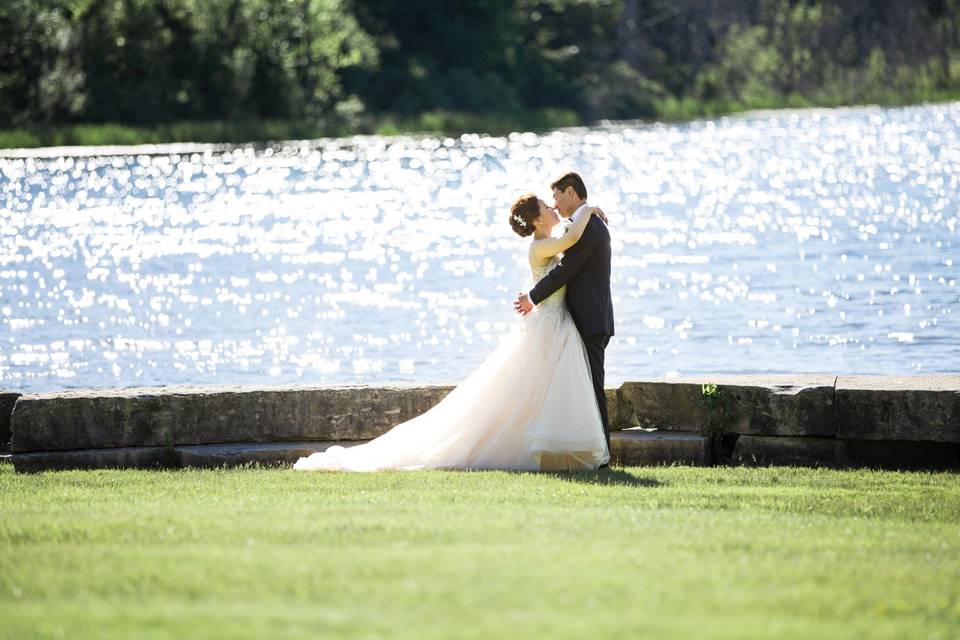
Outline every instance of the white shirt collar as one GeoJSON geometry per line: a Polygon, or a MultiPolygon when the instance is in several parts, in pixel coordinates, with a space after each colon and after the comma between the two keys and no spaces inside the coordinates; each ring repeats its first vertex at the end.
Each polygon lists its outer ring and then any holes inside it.
{"type": "Polygon", "coordinates": [[[584,201],[573,213],[570,217],[568,221],[572,221],[577,215],[579,213],[586,207],[588,207],[588,205],[587,201],[584,201]]]}

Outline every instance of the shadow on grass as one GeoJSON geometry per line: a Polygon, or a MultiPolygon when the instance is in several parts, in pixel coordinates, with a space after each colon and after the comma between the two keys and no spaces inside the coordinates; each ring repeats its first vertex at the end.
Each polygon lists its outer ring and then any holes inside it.
{"type": "Polygon", "coordinates": [[[543,475],[559,479],[564,481],[598,485],[610,485],[644,487],[657,487],[665,484],[658,480],[638,476],[624,470],[615,468],[607,468],[593,471],[535,472],[539,475],[543,475]]]}

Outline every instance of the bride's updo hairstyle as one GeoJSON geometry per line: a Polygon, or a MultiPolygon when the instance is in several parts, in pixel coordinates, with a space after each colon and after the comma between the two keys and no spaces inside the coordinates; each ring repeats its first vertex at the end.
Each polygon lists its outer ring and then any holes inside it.
{"type": "Polygon", "coordinates": [[[535,194],[529,193],[519,197],[512,205],[510,211],[510,225],[515,232],[523,238],[532,234],[534,230],[533,221],[539,217],[539,199],[535,194]]]}

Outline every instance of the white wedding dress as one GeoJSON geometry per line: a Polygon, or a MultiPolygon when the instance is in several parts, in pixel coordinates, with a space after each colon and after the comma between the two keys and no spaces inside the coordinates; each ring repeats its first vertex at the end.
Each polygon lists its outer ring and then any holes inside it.
{"type": "MultiPolygon", "coordinates": [[[[346,448],[338,445],[295,462],[294,470],[355,471],[443,469],[565,470],[594,469],[610,460],[584,345],[564,302],[565,287],[540,303],[475,371],[433,408],[367,443],[346,448]]],[[[548,273],[560,260],[554,256],[543,268],[532,267],[535,282],[548,273]]]]}

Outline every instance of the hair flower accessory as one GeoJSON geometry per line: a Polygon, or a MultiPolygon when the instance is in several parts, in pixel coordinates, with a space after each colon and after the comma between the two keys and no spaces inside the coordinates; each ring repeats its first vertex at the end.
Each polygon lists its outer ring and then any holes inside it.
{"type": "Polygon", "coordinates": [[[526,222],[522,216],[518,214],[513,214],[513,218],[521,227],[525,228],[527,227],[527,223],[526,222]]]}

